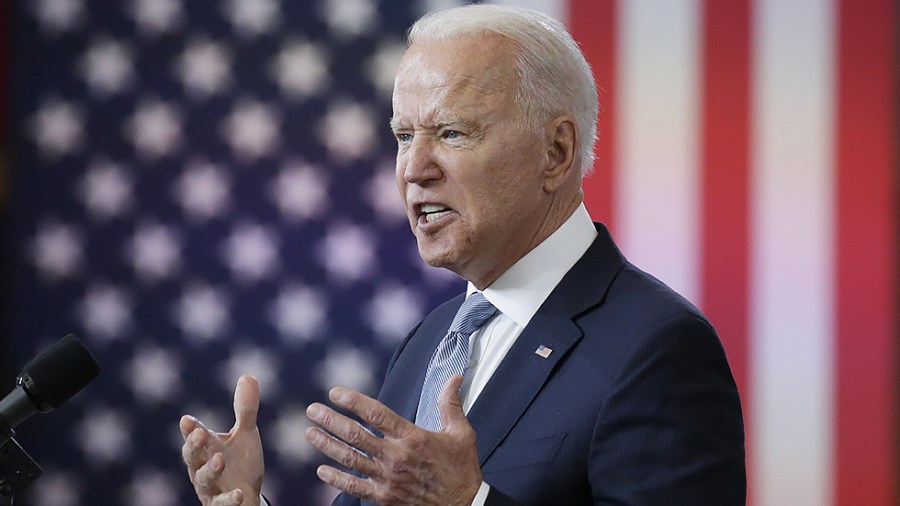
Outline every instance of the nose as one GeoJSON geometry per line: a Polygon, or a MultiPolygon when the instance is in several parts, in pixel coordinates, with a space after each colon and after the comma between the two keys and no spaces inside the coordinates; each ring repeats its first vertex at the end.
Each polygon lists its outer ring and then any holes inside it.
{"type": "Polygon", "coordinates": [[[416,136],[412,141],[408,148],[405,152],[398,155],[398,170],[401,170],[403,179],[408,183],[422,185],[430,181],[442,178],[442,171],[434,153],[434,143],[426,136],[416,136]]]}

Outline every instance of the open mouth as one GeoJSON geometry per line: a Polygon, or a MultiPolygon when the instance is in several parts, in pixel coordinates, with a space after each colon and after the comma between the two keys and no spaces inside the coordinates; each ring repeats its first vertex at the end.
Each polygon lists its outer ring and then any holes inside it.
{"type": "Polygon", "coordinates": [[[426,223],[431,223],[445,216],[449,215],[452,211],[450,208],[439,204],[422,204],[419,208],[419,219],[424,221],[426,223]]]}

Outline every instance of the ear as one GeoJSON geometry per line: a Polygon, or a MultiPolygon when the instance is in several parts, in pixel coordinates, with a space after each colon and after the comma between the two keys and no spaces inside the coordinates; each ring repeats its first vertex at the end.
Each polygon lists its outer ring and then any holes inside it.
{"type": "Polygon", "coordinates": [[[545,131],[547,136],[547,155],[548,164],[544,173],[544,190],[551,193],[555,193],[569,181],[574,171],[581,171],[575,164],[577,136],[574,119],[569,116],[560,116],[547,123],[545,131]]]}

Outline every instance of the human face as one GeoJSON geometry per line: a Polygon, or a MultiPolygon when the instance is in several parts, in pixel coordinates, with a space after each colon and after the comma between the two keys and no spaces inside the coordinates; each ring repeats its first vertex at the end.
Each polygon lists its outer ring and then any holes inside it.
{"type": "Polygon", "coordinates": [[[486,287],[541,240],[538,236],[547,214],[548,198],[543,189],[542,174],[549,162],[543,135],[526,127],[515,101],[517,81],[512,44],[498,34],[439,41],[420,41],[411,46],[402,59],[395,82],[392,127],[398,143],[396,178],[421,258],[431,265],[448,268],[481,288],[486,287]]]}

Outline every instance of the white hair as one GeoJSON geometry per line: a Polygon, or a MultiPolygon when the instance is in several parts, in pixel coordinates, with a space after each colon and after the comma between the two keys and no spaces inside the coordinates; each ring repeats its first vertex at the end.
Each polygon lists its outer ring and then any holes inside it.
{"type": "Polygon", "coordinates": [[[544,14],[528,9],[486,4],[473,4],[429,13],[414,23],[408,34],[408,45],[420,40],[441,40],[488,33],[496,33],[509,38],[517,45],[516,67],[518,78],[516,101],[523,110],[527,126],[537,130],[548,120],[562,114],[569,114],[575,119],[577,135],[577,153],[580,159],[582,175],[588,173],[593,166],[598,106],[597,88],[591,69],[578,45],[560,22],[544,14]]]}

